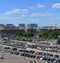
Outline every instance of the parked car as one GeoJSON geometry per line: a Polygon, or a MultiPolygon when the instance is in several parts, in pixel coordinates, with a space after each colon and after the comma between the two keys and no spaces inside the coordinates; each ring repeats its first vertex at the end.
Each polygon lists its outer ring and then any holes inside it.
{"type": "Polygon", "coordinates": [[[51,63],[55,61],[55,58],[48,58],[47,62],[48,61],[52,62],[51,63]]]}
{"type": "Polygon", "coordinates": [[[12,54],[19,55],[19,52],[15,52],[12,54]]]}
{"type": "Polygon", "coordinates": [[[56,59],[53,63],[60,63],[60,59],[56,59]]]}
{"type": "Polygon", "coordinates": [[[40,58],[40,60],[42,60],[47,61],[48,57],[44,57],[46,56],[40,58]]]}
{"type": "Polygon", "coordinates": [[[13,51],[16,51],[18,49],[16,48],[12,48],[13,51]]]}
{"type": "Polygon", "coordinates": [[[2,56],[0,56],[0,59],[4,59],[4,57],[2,56]]]}

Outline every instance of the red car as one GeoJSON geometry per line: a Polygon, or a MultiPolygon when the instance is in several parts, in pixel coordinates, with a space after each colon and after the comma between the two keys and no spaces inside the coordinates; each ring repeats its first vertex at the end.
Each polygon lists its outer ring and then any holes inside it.
{"type": "Polygon", "coordinates": [[[0,56],[0,59],[4,59],[4,57],[2,56],[0,56]]]}

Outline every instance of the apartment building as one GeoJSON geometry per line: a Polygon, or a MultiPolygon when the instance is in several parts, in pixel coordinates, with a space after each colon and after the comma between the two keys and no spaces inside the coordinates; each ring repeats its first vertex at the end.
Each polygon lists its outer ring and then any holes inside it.
{"type": "Polygon", "coordinates": [[[19,29],[24,30],[25,28],[25,24],[19,24],[19,29]]]}
{"type": "Polygon", "coordinates": [[[36,24],[30,24],[26,25],[25,31],[28,32],[28,31],[31,32],[36,33],[37,31],[38,25],[36,24]]]}

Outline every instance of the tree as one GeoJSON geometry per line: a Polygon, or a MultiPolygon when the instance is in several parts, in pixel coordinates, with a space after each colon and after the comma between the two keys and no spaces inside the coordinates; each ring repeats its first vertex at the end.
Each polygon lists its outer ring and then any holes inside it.
{"type": "Polygon", "coordinates": [[[16,36],[20,37],[18,36],[23,36],[23,33],[18,32],[16,35],[16,36]]]}
{"type": "Polygon", "coordinates": [[[49,33],[48,31],[47,31],[43,33],[43,37],[48,37],[49,33]]]}
{"type": "Polygon", "coordinates": [[[54,38],[58,38],[58,32],[50,32],[49,35],[50,37],[54,38]]]}
{"type": "Polygon", "coordinates": [[[3,34],[4,35],[1,35],[2,38],[7,37],[7,36],[3,34]]]}
{"type": "Polygon", "coordinates": [[[38,37],[41,38],[42,38],[42,34],[39,34],[38,37]]]}
{"type": "Polygon", "coordinates": [[[60,35],[60,32],[58,32],[58,35],[60,35]]]}
{"type": "Polygon", "coordinates": [[[33,37],[35,35],[31,32],[27,32],[23,34],[25,35],[23,36],[28,37],[33,37]]]}

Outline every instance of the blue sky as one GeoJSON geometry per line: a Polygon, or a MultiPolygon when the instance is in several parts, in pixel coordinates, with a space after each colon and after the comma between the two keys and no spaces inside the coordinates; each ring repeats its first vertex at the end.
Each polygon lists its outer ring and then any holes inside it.
{"type": "Polygon", "coordinates": [[[48,26],[47,25],[51,26],[52,25],[56,25],[60,26],[60,0],[1,0],[0,3],[0,24],[10,24],[8,23],[12,24],[17,25],[20,23],[26,23],[24,24],[34,23],[38,24],[40,26],[46,26],[44,25],[48,26]]]}

